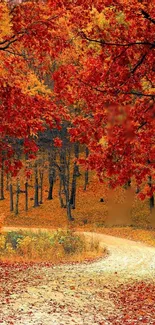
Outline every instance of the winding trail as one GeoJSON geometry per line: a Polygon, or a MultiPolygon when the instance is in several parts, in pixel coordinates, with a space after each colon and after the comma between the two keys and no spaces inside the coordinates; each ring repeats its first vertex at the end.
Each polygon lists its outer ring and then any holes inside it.
{"type": "MultiPolygon", "coordinates": [[[[27,325],[31,324],[40,325],[108,325],[113,324],[109,320],[110,315],[116,315],[121,312],[116,308],[114,298],[115,292],[117,296],[117,287],[126,283],[130,283],[141,280],[155,282],[155,248],[146,245],[142,243],[97,233],[85,232],[84,234],[87,238],[99,241],[102,247],[107,247],[109,254],[106,258],[90,263],[86,263],[71,265],[62,265],[53,267],[41,266],[42,267],[33,266],[20,272],[20,279],[17,283],[17,274],[11,278],[7,278],[5,285],[11,287],[12,283],[16,287],[15,294],[12,294],[11,300],[9,308],[1,302],[6,299],[6,295],[0,294],[2,298],[0,305],[0,312],[3,316],[0,324],[12,324],[6,321],[9,316],[16,320],[13,324],[20,325],[18,324],[27,325]],[[24,283],[24,288],[21,290],[22,283],[24,283]]],[[[152,316],[152,320],[147,324],[155,324],[155,316],[152,316]]],[[[17,228],[2,228],[5,230],[17,230],[17,228]]],[[[4,272],[1,267],[0,272],[4,272]]],[[[142,322],[132,324],[142,324],[142,322]]],[[[124,324],[119,321],[118,324],[124,324]]]]}

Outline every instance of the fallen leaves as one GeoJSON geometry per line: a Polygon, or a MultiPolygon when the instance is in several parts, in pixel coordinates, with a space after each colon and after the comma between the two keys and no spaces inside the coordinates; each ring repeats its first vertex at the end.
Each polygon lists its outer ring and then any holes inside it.
{"type": "Polygon", "coordinates": [[[154,303],[155,299],[155,283],[143,281],[133,282],[126,284],[120,284],[116,285],[114,277],[108,279],[101,273],[92,272],[92,267],[90,263],[89,272],[79,265],[61,265],[55,267],[51,265],[41,264],[21,264],[17,263],[13,264],[1,263],[0,265],[1,285],[0,298],[0,324],[27,324],[44,325],[48,323],[67,325],[81,325],[85,324],[92,325],[126,325],[155,324],[155,307],[154,303]]]}
{"type": "Polygon", "coordinates": [[[132,325],[141,324],[155,324],[155,284],[153,281],[152,283],[148,282],[141,281],[140,282],[124,285],[122,285],[118,288],[117,293],[117,300],[115,296],[115,301],[116,305],[120,312],[120,315],[118,315],[118,318],[111,318],[112,324],[118,324],[118,320],[119,319],[120,319],[120,323],[119,324],[134,324],[132,325]]]}

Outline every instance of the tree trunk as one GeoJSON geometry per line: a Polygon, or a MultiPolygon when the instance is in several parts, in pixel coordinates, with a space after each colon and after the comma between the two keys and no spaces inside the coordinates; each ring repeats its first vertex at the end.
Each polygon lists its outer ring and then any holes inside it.
{"type": "Polygon", "coordinates": [[[70,201],[67,201],[67,216],[69,221],[73,221],[74,219],[71,214],[71,206],[70,201]]]}
{"type": "Polygon", "coordinates": [[[19,211],[19,200],[20,186],[19,180],[17,177],[16,188],[16,196],[15,211],[15,215],[18,215],[19,211]]]}
{"type": "Polygon", "coordinates": [[[71,210],[70,193],[70,148],[68,154],[68,159],[65,155],[65,166],[66,172],[63,178],[64,182],[64,186],[66,201],[67,213],[67,217],[69,221],[73,221],[75,219],[72,217],[71,210]]]}
{"type": "Polygon", "coordinates": [[[49,187],[48,196],[48,200],[52,200],[53,198],[53,191],[54,183],[56,175],[56,172],[54,164],[55,164],[56,158],[56,152],[54,151],[52,151],[52,154],[50,151],[49,158],[49,177],[48,175],[49,179],[49,187]]]}
{"type": "Polygon", "coordinates": [[[13,186],[11,182],[9,187],[10,197],[10,211],[12,212],[14,210],[14,206],[13,195],[13,186]]]}
{"type": "MultiPolygon", "coordinates": [[[[85,192],[89,183],[89,172],[88,167],[85,171],[84,181],[85,179],[84,186],[84,187],[85,192]]],[[[86,147],[85,151],[86,157],[87,159],[89,154],[89,149],[86,147]]]]}
{"type": "MultiPolygon", "coordinates": [[[[76,159],[79,159],[79,143],[75,143],[74,146],[74,154],[76,159]]],[[[76,164],[76,175],[78,178],[81,174],[79,170],[79,165],[76,164]]]]}
{"type": "Polygon", "coordinates": [[[25,186],[25,211],[28,211],[28,181],[26,181],[25,186]]]}
{"type": "Polygon", "coordinates": [[[54,183],[54,179],[55,175],[54,177],[54,171],[52,175],[52,172],[51,175],[49,177],[49,187],[48,196],[48,200],[52,200],[53,198],[53,191],[54,183]]]}
{"type": "Polygon", "coordinates": [[[4,200],[5,199],[4,194],[4,159],[2,159],[2,163],[0,175],[0,200],[4,200]]]}
{"type": "MultiPolygon", "coordinates": [[[[64,192],[66,201],[67,215],[68,220],[70,221],[74,220],[74,219],[71,214],[70,193],[69,195],[70,189],[70,148],[66,149],[67,148],[63,148],[60,154],[60,174],[61,186],[63,185],[64,192]],[[68,152],[68,157],[67,155],[68,152]]],[[[62,194],[62,191],[61,192],[62,194]]]]}
{"type": "MultiPolygon", "coordinates": [[[[154,196],[153,193],[149,199],[149,205],[151,212],[154,207],[154,196]]],[[[148,184],[150,188],[151,191],[152,189],[152,178],[150,175],[148,178],[148,184]]]]}
{"type": "Polygon", "coordinates": [[[155,204],[154,199],[154,195],[152,195],[149,200],[150,208],[151,211],[154,207],[154,202],[155,204]]]}
{"type": "Polygon", "coordinates": [[[44,203],[43,202],[43,180],[44,172],[42,171],[40,171],[40,204],[44,203]]]}
{"type": "Polygon", "coordinates": [[[73,221],[74,219],[72,216],[71,211],[71,207],[69,195],[69,192],[68,187],[66,182],[65,191],[66,201],[67,213],[67,217],[69,221],[73,221]]]}
{"type": "MultiPolygon", "coordinates": [[[[76,195],[76,190],[77,176],[78,178],[81,174],[79,172],[79,166],[78,166],[76,161],[75,160],[73,169],[72,184],[71,189],[70,202],[72,209],[75,209],[76,195]]],[[[79,159],[79,144],[77,143],[75,143],[74,148],[74,152],[75,158],[79,159]]]]}
{"type": "Polygon", "coordinates": [[[34,170],[35,176],[34,192],[34,207],[38,207],[39,205],[39,190],[38,175],[38,169],[37,162],[35,162],[34,170]]]}
{"type": "Polygon", "coordinates": [[[56,176],[56,172],[54,167],[52,162],[52,165],[49,166],[49,187],[48,196],[48,200],[52,200],[53,199],[53,195],[54,181],[56,176]]]}
{"type": "Polygon", "coordinates": [[[63,184],[63,181],[60,174],[59,190],[58,194],[59,196],[60,206],[61,208],[65,208],[66,206],[63,199],[62,194],[62,190],[63,192],[62,188],[63,184]]]}
{"type": "Polygon", "coordinates": [[[9,191],[9,174],[7,172],[6,177],[6,191],[9,191]]]}
{"type": "Polygon", "coordinates": [[[77,178],[76,173],[76,169],[75,167],[77,166],[74,166],[73,174],[72,183],[71,191],[70,200],[70,204],[73,210],[74,209],[75,209],[76,194],[76,176],[77,178]]]}

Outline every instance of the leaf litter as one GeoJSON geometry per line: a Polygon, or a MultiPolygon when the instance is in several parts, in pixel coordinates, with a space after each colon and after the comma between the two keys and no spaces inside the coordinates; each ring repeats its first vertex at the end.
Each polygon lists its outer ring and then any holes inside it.
{"type": "Polygon", "coordinates": [[[155,265],[155,249],[153,248],[124,239],[115,238],[111,239],[112,236],[100,235],[104,243],[109,247],[110,253],[108,257],[92,263],[70,264],[54,266],[49,263],[44,263],[36,264],[16,263],[12,264],[4,263],[0,263],[0,276],[1,280],[0,291],[0,324],[29,325],[27,324],[42,325],[48,324],[55,325],[82,325],[139,324],[155,324],[155,287],[154,274],[155,268],[151,267],[155,265]]]}

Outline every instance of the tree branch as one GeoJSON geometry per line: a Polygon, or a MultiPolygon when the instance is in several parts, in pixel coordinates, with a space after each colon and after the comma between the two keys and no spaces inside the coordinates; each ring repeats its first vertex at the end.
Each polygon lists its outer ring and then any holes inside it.
{"type": "Polygon", "coordinates": [[[145,120],[137,129],[138,132],[142,127],[146,125],[147,123],[145,120]]]}
{"type": "Polygon", "coordinates": [[[138,45],[148,45],[152,47],[153,49],[155,46],[155,42],[151,43],[147,41],[139,42],[122,43],[119,43],[107,42],[101,39],[102,40],[90,39],[90,38],[86,36],[84,32],[80,33],[80,35],[88,41],[98,43],[102,45],[113,46],[129,47],[131,46],[138,45]]]}
{"type": "Polygon", "coordinates": [[[7,41],[9,42],[5,45],[1,47],[0,45],[0,50],[4,51],[9,48],[9,46],[18,40],[18,38],[15,39],[11,41],[7,41]]]}
{"type": "Polygon", "coordinates": [[[146,53],[144,53],[133,69],[131,71],[132,74],[136,73],[135,72],[141,64],[142,64],[146,57],[148,53],[147,51],[146,53]]]}
{"type": "Polygon", "coordinates": [[[141,9],[142,14],[144,17],[145,18],[154,24],[155,24],[155,19],[151,18],[150,16],[146,11],[142,10],[141,9]]]}
{"type": "MultiPolygon", "coordinates": [[[[152,99],[154,99],[155,97],[155,95],[153,94],[143,94],[145,93],[130,91],[132,92],[123,92],[119,90],[115,89],[117,90],[115,90],[112,92],[112,96],[117,96],[118,94],[122,95],[120,94],[125,95],[134,95],[139,97],[140,96],[144,97],[148,97],[152,99]]],[[[97,91],[98,92],[100,92],[106,94],[107,92],[107,90],[103,90],[93,86],[88,83],[81,80],[82,79],[77,79],[81,82],[90,88],[97,91]]]]}

